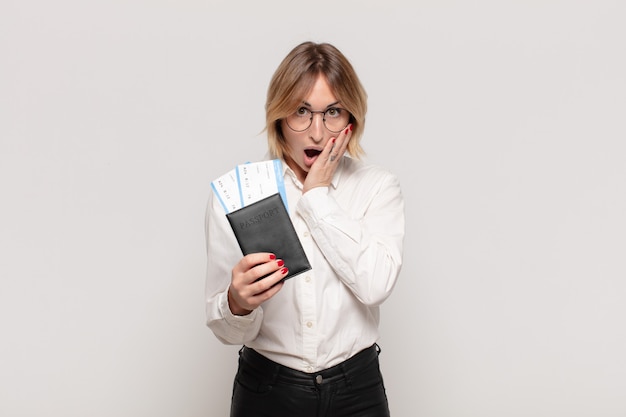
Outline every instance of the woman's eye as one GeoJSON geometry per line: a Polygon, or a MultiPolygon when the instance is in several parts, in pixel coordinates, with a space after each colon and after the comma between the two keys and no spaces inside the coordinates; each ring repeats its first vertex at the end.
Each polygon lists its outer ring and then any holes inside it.
{"type": "Polygon", "coordinates": [[[337,108],[330,108],[326,110],[326,115],[332,117],[338,117],[341,113],[341,109],[337,108]]]}
{"type": "Polygon", "coordinates": [[[304,107],[301,107],[297,109],[296,114],[297,116],[304,117],[309,116],[310,113],[308,109],[304,107]]]}

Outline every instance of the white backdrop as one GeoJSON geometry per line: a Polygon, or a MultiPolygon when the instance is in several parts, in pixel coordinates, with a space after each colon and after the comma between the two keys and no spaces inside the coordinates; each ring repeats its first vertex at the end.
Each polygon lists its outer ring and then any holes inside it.
{"type": "Polygon", "coordinates": [[[382,366],[394,417],[622,417],[626,415],[626,265],[626,127],[626,4],[622,1],[448,1],[288,1],[142,0],[78,1],[10,0],[0,3],[0,415],[10,417],[176,417],[227,416],[238,347],[221,345],[204,325],[204,208],[211,180],[237,164],[264,155],[263,108],[267,83],[281,58],[303,40],[333,42],[352,60],[368,91],[371,105],[363,144],[370,160],[399,174],[407,202],[406,260],[397,290],[382,308],[382,366]]]}

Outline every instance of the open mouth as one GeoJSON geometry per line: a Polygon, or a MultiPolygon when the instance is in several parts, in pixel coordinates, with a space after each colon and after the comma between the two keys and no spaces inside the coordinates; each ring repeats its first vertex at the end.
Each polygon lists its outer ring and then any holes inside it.
{"type": "Polygon", "coordinates": [[[308,158],[313,158],[319,155],[322,152],[319,150],[311,149],[307,149],[306,148],[305,153],[308,158]]]}

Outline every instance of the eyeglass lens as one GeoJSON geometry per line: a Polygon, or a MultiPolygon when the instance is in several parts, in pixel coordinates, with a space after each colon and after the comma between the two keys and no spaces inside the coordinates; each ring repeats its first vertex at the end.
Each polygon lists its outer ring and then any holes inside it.
{"type": "Polygon", "coordinates": [[[315,114],[318,113],[322,116],[324,125],[329,131],[338,132],[344,129],[349,124],[350,114],[347,110],[341,108],[331,107],[324,111],[313,111],[305,107],[301,107],[295,112],[287,118],[287,123],[290,128],[295,131],[303,131],[308,129],[311,125],[315,114]]]}

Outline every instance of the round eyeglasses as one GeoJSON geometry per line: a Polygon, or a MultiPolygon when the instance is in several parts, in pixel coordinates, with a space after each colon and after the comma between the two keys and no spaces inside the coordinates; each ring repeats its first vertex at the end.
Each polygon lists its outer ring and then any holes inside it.
{"type": "Polygon", "coordinates": [[[290,129],[296,132],[302,132],[308,129],[312,125],[313,118],[316,113],[321,114],[324,125],[331,132],[336,133],[341,131],[346,128],[350,121],[351,115],[346,109],[335,107],[331,107],[323,111],[313,111],[306,107],[300,107],[285,119],[287,124],[290,129]]]}

